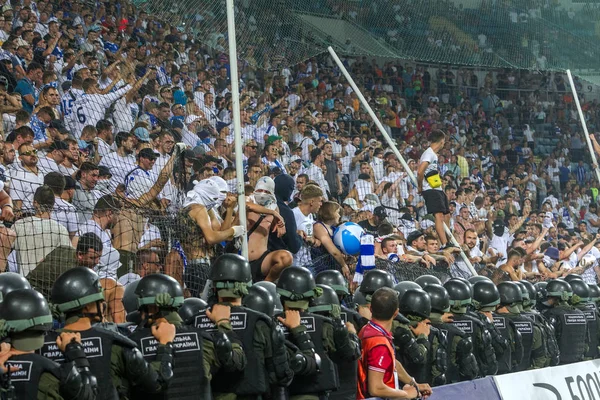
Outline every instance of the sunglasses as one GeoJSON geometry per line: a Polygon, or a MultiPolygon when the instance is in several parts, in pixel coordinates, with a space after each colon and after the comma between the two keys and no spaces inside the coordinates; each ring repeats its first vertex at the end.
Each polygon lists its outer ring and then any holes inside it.
{"type": "Polygon", "coordinates": [[[255,149],[259,146],[256,145],[246,145],[249,147],[255,149]]]}
{"type": "Polygon", "coordinates": [[[36,156],[37,154],[37,150],[32,150],[28,151],[20,153],[20,155],[25,156],[36,156]]]}

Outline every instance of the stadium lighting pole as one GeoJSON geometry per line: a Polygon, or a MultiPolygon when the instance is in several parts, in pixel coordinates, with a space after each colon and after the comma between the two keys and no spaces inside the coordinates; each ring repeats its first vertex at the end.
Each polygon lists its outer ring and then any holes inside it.
{"type": "MultiPolygon", "coordinates": [[[[594,165],[598,165],[596,155],[592,144],[590,138],[583,112],[580,104],[571,71],[568,68],[566,71],[571,88],[574,98],[585,136],[589,151],[594,165]]],[[[594,168],[599,184],[600,182],[600,171],[597,167],[594,168]]]]}
{"type": "MultiPolygon", "coordinates": [[[[238,214],[241,226],[246,226],[246,210],[244,184],[243,159],[242,160],[243,148],[241,130],[240,102],[239,97],[239,83],[235,27],[234,4],[233,0],[226,0],[228,31],[229,54],[232,97],[233,123],[234,127],[234,137],[235,159],[236,175],[238,198],[238,214]]],[[[248,239],[246,233],[242,237],[242,256],[248,260],[248,239]]]]}
{"type": "MultiPolygon", "coordinates": [[[[327,49],[358,97],[363,106],[367,111],[392,150],[398,158],[414,185],[417,186],[417,180],[415,176],[382,124],[368,103],[336,53],[330,45],[327,49]]],[[[446,234],[450,239],[454,245],[458,247],[461,251],[461,257],[473,275],[477,275],[477,273],[473,267],[467,256],[458,243],[452,234],[448,226],[444,222],[444,227],[446,234]]]]}

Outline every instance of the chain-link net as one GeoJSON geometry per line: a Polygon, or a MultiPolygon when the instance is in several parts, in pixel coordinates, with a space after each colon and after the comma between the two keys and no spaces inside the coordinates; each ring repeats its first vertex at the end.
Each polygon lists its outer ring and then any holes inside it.
{"type": "Polygon", "coordinates": [[[376,258],[376,268],[389,272],[395,278],[396,282],[409,281],[413,281],[418,277],[424,275],[432,275],[440,279],[440,281],[445,282],[451,278],[446,268],[444,268],[441,264],[432,269],[426,268],[419,263],[397,262],[376,258]]]}
{"type": "MultiPolygon", "coordinates": [[[[345,1],[341,0],[305,2],[286,0],[235,1],[238,51],[250,63],[268,69],[296,64],[318,54],[324,53],[330,44],[339,52],[347,55],[400,58],[439,63],[547,70],[560,70],[568,68],[597,68],[600,54],[598,21],[599,9],[597,4],[583,2],[568,9],[558,2],[543,3],[535,0],[494,2],[486,0],[459,2],[444,0],[345,1]]],[[[201,2],[193,0],[172,2],[149,0],[140,4],[143,8],[188,31],[210,47],[223,51],[227,49],[226,7],[223,1],[201,2]]]]}

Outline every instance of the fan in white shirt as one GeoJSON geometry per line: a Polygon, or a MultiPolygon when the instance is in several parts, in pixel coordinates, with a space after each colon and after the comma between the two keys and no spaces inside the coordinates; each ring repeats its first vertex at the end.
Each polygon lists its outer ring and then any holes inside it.
{"type": "Polygon", "coordinates": [[[131,133],[121,132],[116,136],[115,141],[118,150],[103,157],[99,165],[108,167],[112,175],[110,182],[110,188],[113,193],[119,184],[123,184],[126,174],[136,167],[136,159],[134,155],[135,141],[134,137],[131,133]]]}

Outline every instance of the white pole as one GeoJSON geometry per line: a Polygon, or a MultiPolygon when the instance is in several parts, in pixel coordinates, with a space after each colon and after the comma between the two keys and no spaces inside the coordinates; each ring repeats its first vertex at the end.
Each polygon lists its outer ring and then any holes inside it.
{"type": "MultiPolygon", "coordinates": [[[[417,180],[412,171],[397,148],[394,142],[390,137],[382,124],[368,103],[343,64],[331,46],[327,49],[351,86],[354,91],[374,122],[392,150],[397,157],[413,183],[417,186],[417,180]]],[[[444,222],[444,227],[446,234],[454,245],[461,249],[461,257],[473,275],[477,275],[477,273],[473,267],[467,256],[458,243],[447,226],[444,222]]]]}
{"type": "MultiPolygon", "coordinates": [[[[243,150],[241,131],[240,102],[239,97],[239,81],[238,70],[235,26],[234,5],[233,0],[226,0],[228,31],[229,54],[232,96],[232,105],[234,133],[235,158],[236,176],[238,196],[238,213],[241,226],[246,226],[246,210],[244,184],[243,159],[242,160],[243,150]]],[[[248,241],[247,235],[242,235],[242,256],[248,260],[248,241]]]]}
{"type": "MultiPolygon", "coordinates": [[[[593,165],[598,165],[597,160],[593,146],[591,142],[587,126],[582,109],[580,104],[575,86],[571,72],[568,68],[566,71],[571,88],[574,98],[583,129],[590,154],[592,159],[593,165]]],[[[598,168],[594,168],[599,184],[600,182],[600,171],[598,168]]]]}

